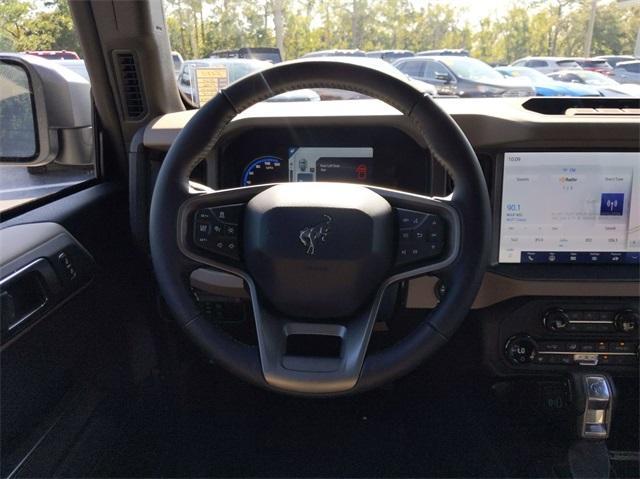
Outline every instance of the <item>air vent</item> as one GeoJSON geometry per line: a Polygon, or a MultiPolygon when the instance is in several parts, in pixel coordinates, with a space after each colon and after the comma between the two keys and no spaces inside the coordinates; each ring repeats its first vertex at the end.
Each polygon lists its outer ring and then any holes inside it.
{"type": "Polygon", "coordinates": [[[114,55],[119,76],[119,83],[124,112],[127,120],[139,120],[145,116],[146,111],[141,78],[136,58],[132,52],[116,51],[114,55]]]}
{"type": "Polygon", "coordinates": [[[624,115],[625,116],[636,115],[640,106],[640,99],[629,97],[551,97],[547,98],[543,97],[538,97],[527,100],[522,106],[527,110],[547,115],[617,115],[624,115]]]}

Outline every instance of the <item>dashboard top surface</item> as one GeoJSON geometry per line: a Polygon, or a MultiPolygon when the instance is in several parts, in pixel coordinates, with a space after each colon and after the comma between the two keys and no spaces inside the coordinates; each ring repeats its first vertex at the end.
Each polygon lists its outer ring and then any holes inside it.
{"type": "MultiPolygon", "coordinates": [[[[442,99],[434,100],[457,121],[474,148],[622,148],[637,149],[640,141],[639,115],[615,114],[616,110],[601,111],[593,110],[593,115],[583,114],[579,115],[565,114],[554,115],[535,112],[524,108],[525,100],[516,98],[442,99]],[[608,128],[601,128],[604,123],[608,128]]],[[[265,120],[269,120],[269,127],[290,127],[330,124],[335,126],[356,124],[392,126],[401,129],[417,138],[411,121],[397,110],[382,101],[372,100],[355,100],[289,103],[262,102],[237,115],[227,128],[227,134],[235,130],[258,125],[265,126],[265,120]]],[[[190,110],[163,115],[154,120],[145,128],[143,140],[145,146],[152,149],[167,150],[180,131],[197,110],[190,110]]]]}

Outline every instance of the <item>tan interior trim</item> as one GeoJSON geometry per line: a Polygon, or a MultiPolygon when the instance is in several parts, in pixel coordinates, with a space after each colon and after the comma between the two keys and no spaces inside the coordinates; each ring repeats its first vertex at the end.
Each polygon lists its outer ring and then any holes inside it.
{"type": "MultiPolygon", "coordinates": [[[[479,292],[473,305],[473,309],[484,308],[512,298],[524,296],[554,296],[561,297],[574,296],[591,297],[595,296],[606,297],[640,297],[640,282],[598,282],[576,281],[531,281],[515,279],[493,273],[486,273],[479,292]]],[[[438,278],[426,276],[410,280],[408,288],[406,307],[413,309],[434,308],[438,302],[434,290],[438,278]]]]}

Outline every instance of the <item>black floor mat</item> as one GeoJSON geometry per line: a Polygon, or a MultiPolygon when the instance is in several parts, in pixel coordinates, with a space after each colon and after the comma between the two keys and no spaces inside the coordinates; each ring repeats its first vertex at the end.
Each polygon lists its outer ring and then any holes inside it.
{"type": "Polygon", "coordinates": [[[483,401],[475,393],[481,386],[468,383],[462,390],[459,384],[421,385],[412,380],[398,383],[395,387],[356,396],[334,399],[306,399],[277,395],[248,386],[216,370],[193,375],[183,404],[178,405],[162,395],[152,394],[141,401],[109,458],[88,474],[98,476],[121,477],[143,476],[202,477],[299,477],[303,476],[396,477],[509,477],[500,457],[493,449],[478,414],[483,401]]]}

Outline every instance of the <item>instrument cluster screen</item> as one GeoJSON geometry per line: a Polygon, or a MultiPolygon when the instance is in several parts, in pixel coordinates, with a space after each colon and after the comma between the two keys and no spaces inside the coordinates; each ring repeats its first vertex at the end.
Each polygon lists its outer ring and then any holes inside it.
{"type": "Polygon", "coordinates": [[[366,184],[370,182],[373,172],[373,148],[367,147],[291,147],[289,151],[289,157],[288,161],[290,182],[302,182],[325,181],[361,183],[366,184]]]}
{"type": "Polygon", "coordinates": [[[539,263],[640,264],[640,152],[526,152],[521,153],[506,153],[504,159],[500,229],[499,263],[539,263]]]}
{"type": "Polygon", "coordinates": [[[431,183],[432,160],[430,154],[410,136],[394,127],[354,126],[350,128],[333,127],[282,128],[278,127],[252,128],[229,137],[217,149],[218,158],[225,160],[218,162],[215,188],[221,188],[291,182],[343,182],[402,190],[420,194],[428,194],[431,183]]]}

